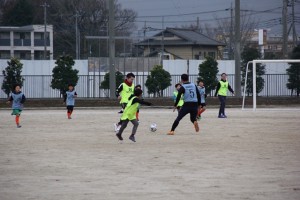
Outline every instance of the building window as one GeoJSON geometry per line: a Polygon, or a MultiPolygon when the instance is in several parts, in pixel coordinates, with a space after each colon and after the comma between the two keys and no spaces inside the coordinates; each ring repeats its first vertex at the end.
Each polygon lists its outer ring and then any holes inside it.
{"type": "Polygon", "coordinates": [[[215,56],[215,52],[208,52],[208,56],[215,59],[216,55],[215,56]]]}
{"type": "Polygon", "coordinates": [[[10,59],[11,58],[10,51],[0,51],[0,59],[10,59]]]}

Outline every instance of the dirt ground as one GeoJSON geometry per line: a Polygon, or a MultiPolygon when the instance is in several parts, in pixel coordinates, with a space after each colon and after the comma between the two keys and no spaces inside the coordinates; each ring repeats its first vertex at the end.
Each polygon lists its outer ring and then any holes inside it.
{"type": "Polygon", "coordinates": [[[188,117],[183,118],[173,137],[166,134],[177,114],[168,109],[141,109],[140,114],[141,121],[136,138],[136,144],[128,140],[132,125],[129,124],[123,135],[125,140],[122,144],[116,138],[112,124],[119,119],[118,109],[83,109],[75,108],[72,120],[66,119],[66,110],[24,110],[21,117],[22,128],[16,129],[13,117],[10,110],[0,110],[0,200],[108,200],[112,199],[123,200],[135,199],[142,200],[157,199],[180,200],[184,199],[197,200],[296,200],[300,200],[300,108],[287,110],[259,110],[255,112],[236,109],[227,109],[228,119],[217,119],[217,109],[212,109],[205,112],[200,122],[201,132],[196,134],[188,117]],[[149,127],[152,122],[157,123],[158,131],[153,133],[149,131],[149,127]]]}

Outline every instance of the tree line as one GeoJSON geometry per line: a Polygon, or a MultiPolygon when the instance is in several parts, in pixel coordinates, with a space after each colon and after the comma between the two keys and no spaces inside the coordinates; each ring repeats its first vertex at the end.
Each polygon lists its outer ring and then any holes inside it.
{"type": "MultiPolygon", "coordinates": [[[[78,74],[78,70],[73,69],[74,61],[70,55],[60,57],[55,61],[56,66],[52,69],[52,75],[51,88],[59,90],[61,95],[64,95],[68,88],[68,83],[76,86],[79,79],[78,74]]],[[[148,89],[148,93],[154,95],[154,97],[163,97],[163,91],[170,86],[172,81],[170,73],[162,68],[164,67],[157,64],[150,72],[147,78],[145,85],[148,89]]],[[[1,88],[8,96],[12,91],[13,85],[18,84],[23,85],[24,79],[21,74],[22,72],[22,64],[17,58],[12,58],[7,63],[8,65],[2,73],[4,78],[1,88]]],[[[198,81],[202,80],[205,84],[207,94],[210,94],[211,91],[215,89],[218,83],[217,74],[219,73],[217,61],[211,57],[206,57],[205,61],[199,65],[198,81]]],[[[289,78],[286,87],[292,91],[291,96],[294,92],[299,98],[300,90],[300,63],[292,63],[288,69],[286,70],[289,78]]],[[[248,62],[257,59],[261,58],[260,52],[254,48],[246,47],[242,53],[242,74],[243,80],[241,84],[244,85],[245,77],[245,69],[248,62]]],[[[256,76],[257,86],[256,84],[257,95],[263,90],[265,82],[262,76],[265,74],[265,66],[261,64],[257,64],[257,72],[256,76]]],[[[252,63],[249,67],[246,92],[248,95],[253,95],[253,89],[252,87],[253,83],[252,68],[252,63]]],[[[109,73],[105,74],[104,79],[99,86],[102,89],[109,90],[109,73]]],[[[300,59],[300,44],[294,48],[291,55],[291,59],[300,59]]],[[[116,85],[120,85],[124,80],[125,75],[118,71],[116,73],[116,85]]]]}

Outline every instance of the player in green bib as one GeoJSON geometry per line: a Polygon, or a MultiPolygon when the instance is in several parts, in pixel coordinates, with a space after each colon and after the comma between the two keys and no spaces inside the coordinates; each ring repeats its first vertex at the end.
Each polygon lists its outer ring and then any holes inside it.
{"type": "Polygon", "coordinates": [[[222,73],[221,75],[221,79],[218,84],[217,87],[215,95],[215,96],[219,95],[218,96],[220,103],[219,113],[218,118],[227,118],[227,116],[225,114],[225,107],[226,103],[227,91],[228,90],[233,94],[235,93],[229,84],[227,80],[227,75],[226,73],[222,73]]]}
{"type": "Polygon", "coordinates": [[[142,95],[142,91],[141,89],[137,89],[133,92],[135,93],[129,97],[129,100],[127,104],[121,117],[121,127],[119,131],[118,131],[116,135],[118,138],[118,139],[122,141],[122,139],[123,141],[122,134],[124,130],[127,126],[129,121],[133,124],[133,127],[132,132],[129,138],[131,141],[136,142],[135,137],[136,132],[139,124],[136,118],[136,112],[138,111],[140,103],[141,104],[148,105],[148,106],[152,105],[152,104],[141,99],[142,95]]]}
{"type": "MultiPolygon", "coordinates": [[[[176,99],[178,95],[178,92],[182,85],[179,83],[178,82],[175,86],[176,89],[173,93],[173,100],[175,104],[176,100],[176,99]]],[[[177,112],[179,112],[179,111],[183,105],[184,104],[183,95],[181,95],[181,97],[177,105],[177,112]]]]}
{"type": "MultiPolygon", "coordinates": [[[[116,92],[116,96],[120,101],[120,103],[122,108],[120,112],[118,113],[123,113],[123,111],[125,108],[129,100],[129,98],[134,92],[134,86],[133,82],[135,78],[135,75],[132,73],[128,73],[126,76],[126,78],[123,83],[122,82],[118,88],[117,88],[116,92]]],[[[121,126],[121,119],[119,122],[114,124],[114,127],[116,133],[120,128],[121,126]]]]}

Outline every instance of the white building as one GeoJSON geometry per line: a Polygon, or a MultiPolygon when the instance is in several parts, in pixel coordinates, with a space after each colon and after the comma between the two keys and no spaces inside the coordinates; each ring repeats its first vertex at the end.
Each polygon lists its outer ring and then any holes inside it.
{"type": "Polygon", "coordinates": [[[45,47],[44,42],[44,38],[46,38],[46,47],[47,55],[46,59],[53,59],[53,25],[46,25],[46,37],[44,37],[44,25],[27,25],[29,26],[16,27],[0,26],[0,59],[8,59],[14,57],[21,59],[33,60],[37,60],[44,59],[44,53],[45,47]]]}

